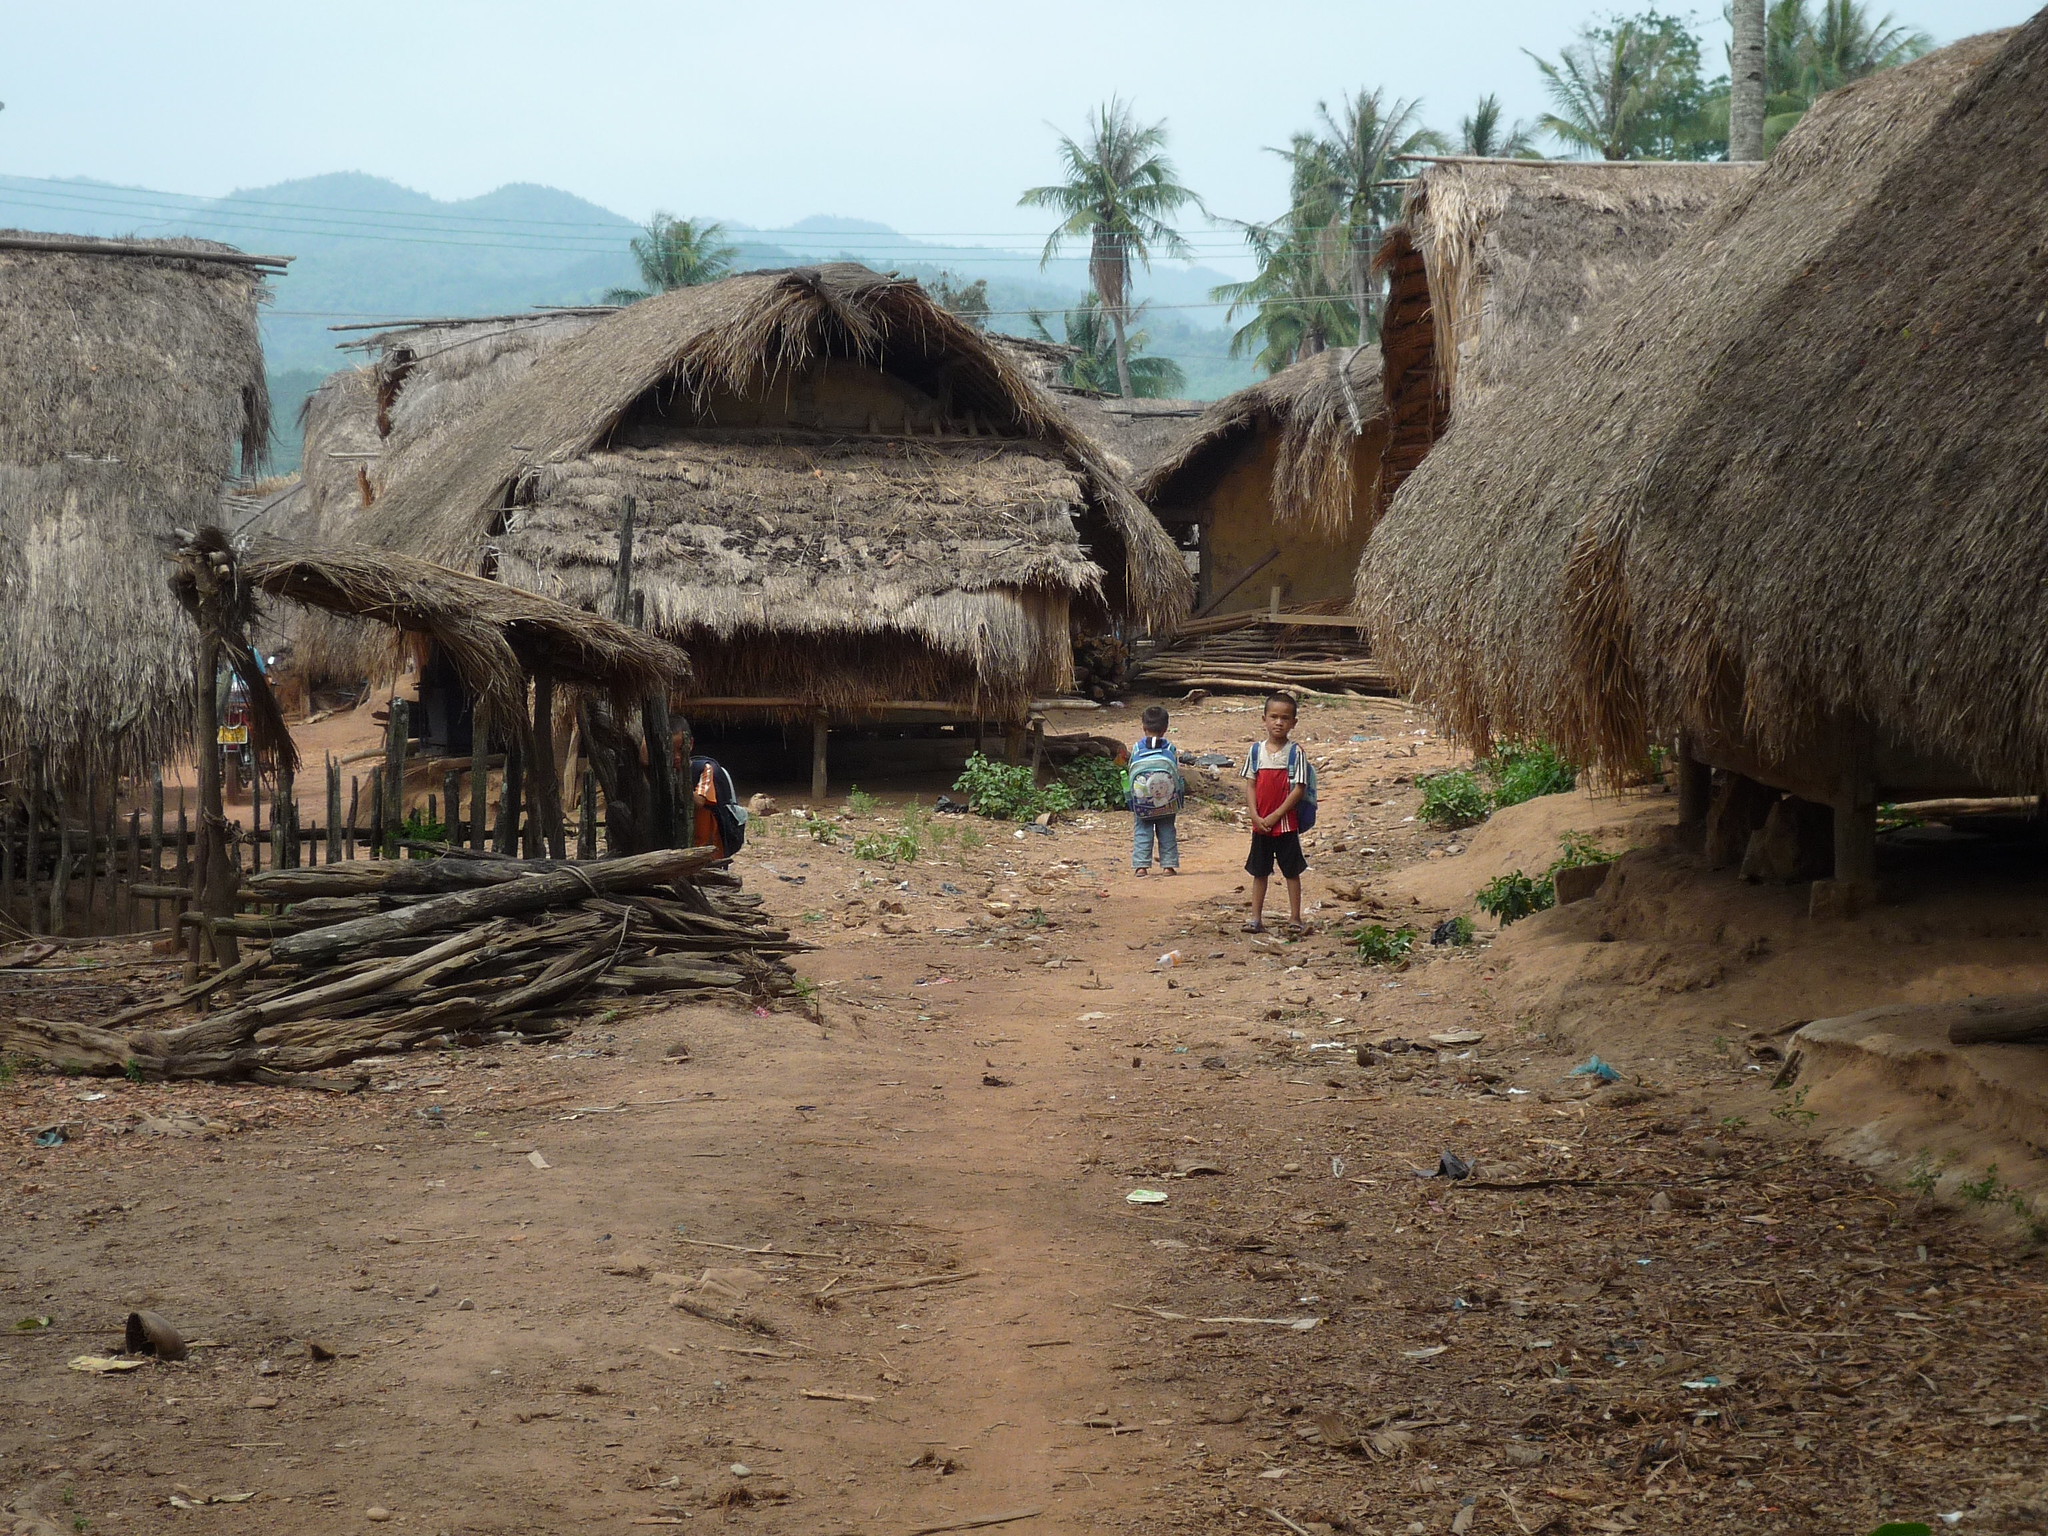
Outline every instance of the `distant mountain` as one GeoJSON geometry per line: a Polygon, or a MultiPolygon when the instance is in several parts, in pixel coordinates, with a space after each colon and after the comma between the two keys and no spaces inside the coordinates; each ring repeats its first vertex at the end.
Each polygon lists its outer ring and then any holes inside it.
{"type": "MultiPolygon", "coordinates": [[[[320,377],[355,360],[336,345],[369,332],[334,333],[329,327],[417,317],[521,312],[535,305],[599,302],[608,289],[637,281],[628,246],[638,223],[568,192],[529,183],[511,183],[477,197],[447,202],[368,174],[341,171],[207,199],[80,179],[54,181],[0,175],[0,227],[107,236],[190,235],[295,258],[264,314],[264,341],[280,428],[278,468],[297,467],[297,408],[320,377]]],[[[916,240],[874,221],[818,214],[771,233],[728,222],[743,267],[775,267],[842,257],[927,280],[944,271],[968,280],[987,278],[994,330],[1029,332],[1028,310],[1060,310],[1077,302],[1087,283],[1084,246],[1040,271],[1035,253],[916,240]]],[[[1251,367],[1226,357],[1227,338],[1215,309],[1165,307],[1203,302],[1221,272],[1163,264],[1141,282],[1141,294],[1162,308],[1149,325],[1162,350],[1179,359],[1202,398],[1225,393],[1252,380],[1251,367]]]]}

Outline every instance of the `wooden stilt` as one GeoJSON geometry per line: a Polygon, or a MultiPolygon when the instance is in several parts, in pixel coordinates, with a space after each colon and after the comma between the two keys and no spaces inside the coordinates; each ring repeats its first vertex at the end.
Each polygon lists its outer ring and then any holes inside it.
{"type": "Polygon", "coordinates": [[[380,848],[384,848],[394,839],[402,836],[406,818],[406,762],[410,733],[410,704],[401,697],[390,700],[383,781],[385,836],[380,839],[380,848]]]}
{"type": "Polygon", "coordinates": [[[827,716],[820,714],[814,718],[812,729],[811,778],[810,798],[814,806],[822,804],[828,795],[828,744],[829,726],[827,716]]]}
{"type": "Polygon", "coordinates": [[[666,692],[658,692],[643,701],[643,732],[650,786],[650,816],[653,836],[651,846],[661,848],[680,846],[682,840],[678,829],[690,805],[690,785],[678,783],[666,692]]]}
{"type": "Polygon", "coordinates": [[[141,817],[139,809],[132,808],[129,817],[128,831],[127,884],[126,900],[123,904],[122,921],[130,933],[141,927],[140,899],[135,888],[141,884],[141,817]]]}
{"type": "Polygon", "coordinates": [[[1711,768],[1692,752],[1689,737],[1682,734],[1679,740],[1676,765],[1678,804],[1678,824],[1682,839],[1697,849],[1704,841],[1711,799],[1711,768]]]}
{"type": "MultiPolygon", "coordinates": [[[[151,839],[150,884],[163,885],[164,799],[162,773],[159,769],[154,773],[152,782],[151,813],[152,822],[151,839]]],[[[150,901],[149,927],[153,929],[161,927],[161,902],[153,897],[150,901]]]]}
{"type": "Polygon", "coordinates": [[[371,770],[370,783],[370,858],[379,859],[384,858],[387,835],[386,815],[387,798],[384,786],[384,769],[379,768],[371,770]]]}
{"type": "Polygon", "coordinates": [[[577,844],[577,859],[587,861],[597,858],[596,786],[594,773],[586,766],[581,775],[581,789],[577,844]]]}
{"type": "Polygon", "coordinates": [[[28,755],[27,784],[27,824],[25,832],[25,878],[29,925],[32,932],[41,932],[42,921],[38,898],[40,867],[40,812],[43,795],[43,770],[42,755],[38,749],[30,748],[28,755]]]}
{"type": "Polygon", "coordinates": [[[532,729],[533,753],[532,776],[535,787],[534,803],[539,813],[535,837],[537,841],[544,837],[548,857],[559,860],[566,858],[566,841],[560,773],[555,740],[555,687],[552,672],[542,668],[534,675],[532,729]]]}
{"type": "Polygon", "coordinates": [[[474,709],[472,724],[472,751],[469,788],[470,804],[468,831],[470,848],[480,852],[486,847],[489,776],[488,760],[490,748],[487,710],[480,701],[474,709]]]}
{"type": "Polygon", "coordinates": [[[342,847],[340,766],[328,753],[324,763],[326,803],[324,862],[330,864],[338,862],[341,856],[342,847]]]}
{"type": "MultiPolygon", "coordinates": [[[[221,762],[218,744],[217,688],[219,665],[218,619],[212,610],[219,598],[208,592],[201,597],[199,658],[194,682],[197,719],[196,739],[199,779],[199,843],[195,885],[199,915],[204,918],[232,918],[235,908],[240,871],[228,840],[229,830],[223,806],[221,762]]],[[[223,968],[239,962],[239,946],[235,936],[208,929],[214,961],[223,968]]]]}
{"type": "Polygon", "coordinates": [[[353,861],[356,855],[360,779],[352,774],[349,781],[349,793],[348,808],[344,834],[345,843],[344,856],[346,860],[353,861]]]}
{"type": "Polygon", "coordinates": [[[71,862],[73,855],[70,820],[65,795],[52,796],[57,810],[58,832],[58,854],[52,880],[49,933],[60,936],[66,932],[65,911],[71,877],[71,862]]]}
{"type": "Polygon", "coordinates": [[[461,806],[459,796],[460,774],[454,771],[444,773],[442,799],[445,815],[442,840],[452,845],[460,846],[462,842],[461,823],[461,806]]]}
{"type": "Polygon", "coordinates": [[[517,856],[520,850],[519,835],[524,785],[523,754],[519,742],[520,733],[516,729],[505,733],[505,765],[497,817],[496,851],[509,856],[517,856]]]}
{"type": "Polygon", "coordinates": [[[99,890],[99,788],[95,778],[88,769],[84,811],[85,853],[84,884],[84,932],[94,933],[97,917],[97,898],[99,890]]]}

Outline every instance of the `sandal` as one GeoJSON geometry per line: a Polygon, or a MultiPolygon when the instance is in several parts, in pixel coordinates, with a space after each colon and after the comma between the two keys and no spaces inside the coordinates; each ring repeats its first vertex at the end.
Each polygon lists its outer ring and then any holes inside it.
{"type": "Polygon", "coordinates": [[[1149,867],[1138,867],[1133,870],[1134,877],[1148,877],[1150,872],[1149,867]]]}
{"type": "Polygon", "coordinates": [[[1166,876],[1178,876],[1180,872],[1178,868],[1174,866],[1162,866],[1162,874],[1166,876]]]}
{"type": "Polygon", "coordinates": [[[1252,934],[1262,934],[1267,931],[1263,923],[1257,920],[1248,920],[1242,926],[1241,931],[1252,934]]]}

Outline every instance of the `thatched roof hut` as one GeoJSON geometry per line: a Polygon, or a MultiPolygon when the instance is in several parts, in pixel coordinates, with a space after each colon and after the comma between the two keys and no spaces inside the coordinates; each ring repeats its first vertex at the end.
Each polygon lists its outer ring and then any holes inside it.
{"type": "Polygon", "coordinates": [[[1406,196],[1402,223],[1389,233],[1379,259],[1390,283],[1383,327],[1384,387],[1390,421],[1380,493],[1383,506],[1460,413],[1516,375],[1552,343],[1576,334],[1590,313],[1627,290],[1679,235],[1756,174],[1752,165],[1719,163],[1619,163],[1449,158],[1426,165],[1406,196]]]}
{"type": "Polygon", "coordinates": [[[1626,297],[1545,358],[1543,374],[1571,386],[1504,389],[1474,404],[1397,496],[1360,569],[1359,597],[1416,693],[1473,742],[1500,733],[1543,733],[1581,759],[1623,772],[1655,741],[1685,736],[1696,756],[1809,799],[1866,808],[1878,794],[2048,788],[2048,545],[2040,512],[2048,502],[2048,388],[2039,192],[2048,171],[2048,12],[2014,33],[1976,37],[1826,96],[1785,140],[1759,178],[1675,245],[1626,297]]]}
{"type": "Polygon", "coordinates": [[[358,537],[598,610],[612,603],[624,500],[636,503],[633,585],[645,598],[647,623],[692,654],[702,698],[768,702],[794,716],[903,700],[972,702],[994,717],[1018,718],[1034,695],[1062,684],[1071,670],[1070,619],[1092,614],[1170,625],[1187,607],[1190,586],[1176,550],[1105,457],[988,339],[932,302],[917,284],[838,264],[744,275],[638,302],[543,352],[526,371],[461,418],[389,458],[382,491],[358,523],[358,537]]]}
{"type": "Polygon", "coordinates": [[[1318,353],[1213,404],[1137,482],[1137,491],[1169,530],[1192,530],[1199,553],[1199,603],[1205,612],[1267,607],[1274,587],[1293,609],[1349,596],[1351,576],[1372,523],[1387,425],[1375,348],[1347,348],[1318,353]]]}
{"type": "Polygon", "coordinates": [[[38,750],[54,778],[71,781],[109,770],[144,771],[189,744],[193,646],[190,624],[167,591],[161,555],[173,529],[214,521],[223,484],[236,470],[253,473],[268,439],[269,407],[257,322],[264,264],[226,246],[191,239],[141,243],[0,233],[0,638],[0,756],[38,750]]]}

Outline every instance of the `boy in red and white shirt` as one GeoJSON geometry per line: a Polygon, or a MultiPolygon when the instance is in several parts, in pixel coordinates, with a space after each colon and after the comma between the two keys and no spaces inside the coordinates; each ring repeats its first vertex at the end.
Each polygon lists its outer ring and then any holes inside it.
{"type": "Polygon", "coordinates": [[[1295,811],[1307,793],[1309,769],[1306,754],[1292,747],[1289,738],[1297,720],[1297,702],[1290,694],[1276,693],[1267,698],[1262,719],[1266,735],[1249,750],[1241,773],[1253,827],[1251,849],[1245,867],[1252,880],[1252,911],[1243,931],[1257,933],[1265,931],[1262,918],[1270,877],[1276,862],[1287,884],[1292,929],[1302,929],[1302,875],[1307,867],[1295,811]]]}

